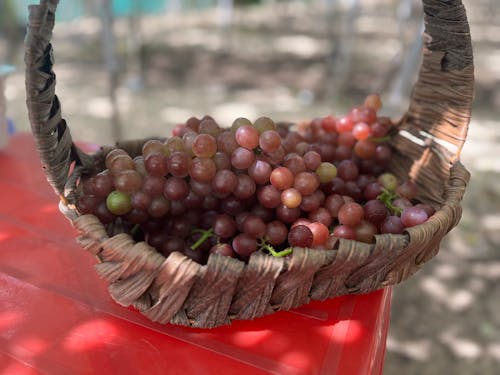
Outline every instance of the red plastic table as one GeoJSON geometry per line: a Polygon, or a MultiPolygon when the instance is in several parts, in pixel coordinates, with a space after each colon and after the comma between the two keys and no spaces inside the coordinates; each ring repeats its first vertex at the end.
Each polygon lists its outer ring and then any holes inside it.
{"type": "Polygon", "coordinates": [[[281,312],[251,321],[237,321],[230,326],[204,330],[152,323],[133,310],[118,306],[107,294],[107,286],[93,270],[95,259],[75,244],[76,233],[67,220],[58,212],[57,198],[45,180],[31,135],[21,134],[11,139],[8,149],[0,150],[0,372],[4,374],[184,374],[231,374],[248,375],[271,374],[378,374],[382,372],[392,293],[390,288],[365,295],[340,297],[324,302],[314,302],[293,311],[281,312]]]}

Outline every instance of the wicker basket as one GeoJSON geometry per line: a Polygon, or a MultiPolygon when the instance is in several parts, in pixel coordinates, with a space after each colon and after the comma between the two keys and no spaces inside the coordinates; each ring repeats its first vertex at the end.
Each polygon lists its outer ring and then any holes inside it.
{"type": "MultiPolygon", "coordinates": [[[[419,187],[421,201],[432,205],[437,211],[426,223],[410,228],[402,235],[377,235],[374,245],[340,239],[334,249],[323,251],[296,247],[290,257],[276,258],[258,252],[253,254],[247,263],[232,258],[211,254],[206,265],[201,265],[175,251],[166,258],[144,242],[135,242],[127,233],[108,237],[106,227],[93,215],[80,215],[75,207],[77,183],[82,175],[102,171],[105,155],[114,147],[103,147],[96,154],[87,155],[73,143],[66,121],[62,118],[60,103],[55,93],[52,48],[50,42],[58,0],[42,0],[40,5],[30,7],[29,27],[26,42],[26,79],[27,103],[32,130],[48,181],[60,197],[60,209],[70,220],[79,233],[78,242],[98,259],[97,272],[108,281],[110,295],[122,306],[133,306],[153,321],[208,328],[228,324],[235,319],[251,319],[278,311],[292,309],[313,300],[323,300],[341,295],[370,292],[403,281],[413,274],[427,261],[436,255],[443,236],[457,224],[461,215],[461,201],[470,175],[458,159],[467,133],[473,96],[473,62],[471,42],[465,10],[460,0],[423,0],[426,28],[423,61],[418,80],[414,87],[409,108],[398,124],[398,133],[393,138],[394,156],[389,170],[400,178],[412,177],[419,187]]],[[[133,155],[140,154],[143,140],[116,144],[133,155]]]]}

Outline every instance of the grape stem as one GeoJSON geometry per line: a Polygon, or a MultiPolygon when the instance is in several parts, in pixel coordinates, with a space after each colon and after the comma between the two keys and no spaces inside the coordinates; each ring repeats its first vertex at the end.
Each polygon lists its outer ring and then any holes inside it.
{"type": "Polygon", "coordinates": [[[377,199],[383,203],[391,212],[393,214],[400,216],[402,212],[402,208],[394,206],[392,203],[394,199],[398,198],[398,195],[394,192],[384,188],[382,193],[381,194],[377,196],[377,199]]]}
{"type": "Polygon", "coordinates": [[[391,140],[391,136],[387,135],[388,136],[378,137],[374,137],[370,138],[370,140],[377,143],[382,143],[391,140]]]}
{"type": "Polygon", "coordinates": [[[267,250],[272,256],[277,257],[284,257],[292,253],[293,249],[290,247],[285,249],[281,251],[276,251],[273,246],[272,246],[265,241],[266,240],[261,239],[259,242],[260,249],[263,250],[267,250]]]}
{"type": "Polygon", "coordinates": [[[195,233],[200,233],[202,234],[200,238],[190,247],[193,250],[195,250],[204,243],[207,239],[212,237],[214,236],[213,232],[213,228],[209,228],[211,229],[205,230],[197,229],[192,232],[195,233]]]}
{"type": "Polygon", "coordinates": [[[133,237],[136,234],[140,227],[140,225],[139,224],[137,224],[135,225],[134,226],[131,230],[130,233],[133,237]]]}

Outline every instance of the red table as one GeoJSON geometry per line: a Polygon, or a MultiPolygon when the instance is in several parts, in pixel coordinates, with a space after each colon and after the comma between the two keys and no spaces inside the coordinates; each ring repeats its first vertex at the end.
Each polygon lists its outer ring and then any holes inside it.
{"type": "Polygon", "coordinates": [[[237,321],[231,326],[204,330],[152,323],[133,310],[119,306],[108,296],[106,283],[99,279],[93,268],[95,260],[75,243],[75,232],[68,221],[58,212],[57,199],[45,179],[30,135],[22,134],[12,138],[7,149],[0,152],[0,374],[7,374],[184,374],[231,374],[248,375],[271,374],[382,374],[392,292],[390,288],[366,295],[341,297],[324,302],[314,302],[293,311],[281,312],[252,321],[237,321]]]}

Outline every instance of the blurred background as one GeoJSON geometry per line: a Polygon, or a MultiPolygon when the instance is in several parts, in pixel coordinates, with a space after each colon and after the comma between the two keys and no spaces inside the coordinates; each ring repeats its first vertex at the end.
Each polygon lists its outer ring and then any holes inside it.
{"type": "MultiPolygon", "coordinates": [[[[264,114],[276,120],[294,121],[333,114],[343,114],[373,92],[381,93],[384,104],[383,113],[396,119],[404,113],[420,65],[421,35],[423,29],[421,1],[414,0],[61,0],[53,41],[58,81],[57,91],[74,139],[102,144],[111,144],[117,139],[137,138],[154,135],[168,136],[173,126],[193,116],[212,115],[222,125],[229,126],[236,117],[256,118],[264,114]]],[[[437,257],[410,280],[395,288],[385,368],[385,374],[496,374],[500,365],[500,177],[500,27],[500,3],[494,0],[465,0],[473,41],[476,71],[476,98],[467,142],[461,159],[473,175],[465,198],[462,222],[446,238],[437,257]]],[[[5,80],[4,91],[11,131],[29,131],[25,102],[23,48],[28,4],[36,2],[28,0],[0,0],[0,66],[0,81],[5,80]]]]}

